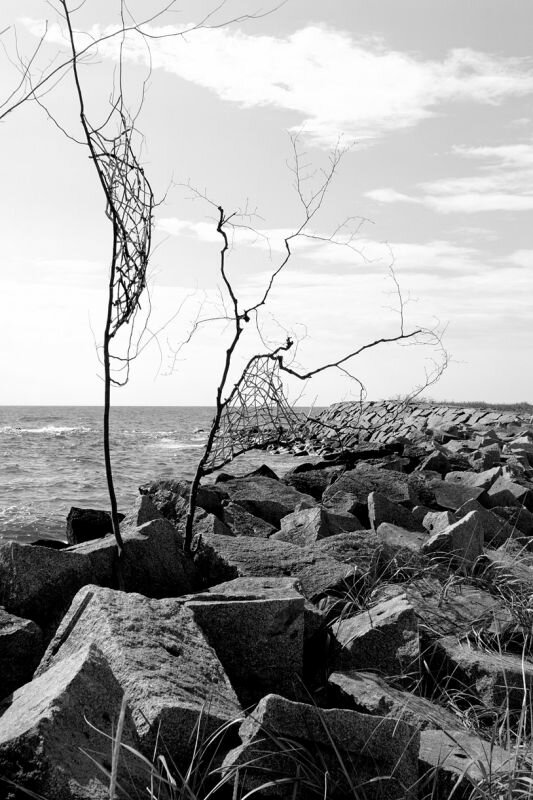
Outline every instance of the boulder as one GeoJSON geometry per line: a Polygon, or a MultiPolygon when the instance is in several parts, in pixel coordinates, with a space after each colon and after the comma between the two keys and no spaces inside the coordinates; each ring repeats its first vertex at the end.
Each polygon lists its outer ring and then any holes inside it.
{"type": "Polygon", "coordinates": [[[0,607],[0,700],[31,679],[33,672],[40,660],[45,649],[44,638],[41,630],[33,621],[21,618],[9,613],[0,607]]]}
{"type": "MultiPolygon", "coordinates": [[[[109,774],[111,758],[111,745],[107,737],[115,732],[123,698],[123,691],[103,655],[94,644],[80,642],[79,648],[15,692],[11,703],[0,719],[0,776],[25,789],[17,797],[26,796],[26,791],[55,800],[106,800],[109,796],[109,774]]],[[[138,788],[146,782],[146,767],[126,749],[122,747],[117,780],[134,797],[138,788]]],[[[126,747],[136,747],[138,743],[130,713],[127,709],[121,740],[126,747]]],[[[0,798],[15,797],[0,779],[0,798]]]]}
{"type": "Polygon", "coordinates": [[[448,509],[454,511],[470,499],[477,499],[484,493],[484,489],[474,486],[467,486],[460,484],[454,483],[448,480],[433,480],[431,483],[431,490],[433,491],[436,505],[443,509],[448,509]]]}
{"type": "Polygon", "coordinates": [[[533,514],[524,507],[510,506],[493,506],[490,511],[495,514],[500,518],[504,520],[512,527],[516,534],[522,534],[526,536],[533,536],[533,514]]]}
{"type": "Polygon", "coordinates": [[[354,516],[350,514],[341,515],[332,513],[319,505],[314,508],[304,509],[292,513],[282,519],[280,531],[273,535],[272,540],[284,541],[301,546],[305,546],[327,537],[340,533],[361,530],[362,526],[354,516]]]}
{"type": "Polygon", "coordinates": [[[525,506],[529,511],[533,511],[533,493],[530,488],[510,480],[502,476],[497,479],[487,492],[486,497],[486,505],[490,508],[498,506],[525,506]]]}
{"type": "MultiPolygon", "coordinates": [[[[423,528],[433,535],[446,529],[456,521],[456,518],[453,512],[449,511],[433,511],[426,514],[423,519],[423,528]]],[[[478,501],[469,501],[475,503],[478,501]]]]}
{"type": "Polygon", "coordinates": [[[268,539],[277,530],[274,526],[262,519],[248,512],[241,506],[230,501],[223,509],[223,522],[227,525],[234,536],[247,536],[268,539]]]}
{"type": "Polygon", "coordinates": [[[315,500],[320,501],[324,492],[329,485],[340,476],[343,470],[342,466],[332,466],[318,469],[312,464],[300,464],[293,469],[288,471],[282,478],[283,483],[293,487],[302,493],[312,496],[315,500]]]}
{"type": "Polygon", "coordinates": [[[360,504],[356,495],[345,491],[337,491],[323,499],[322,504],[324,508],[333,513],[340,514],[350,514],[355,515],[355,511],[360,504]]]}
{"type": "Polygon", "coordinates": [[[533,662],[527,658],[495,650],[490,651],[473,647],[466,641],[459,641],[456,636],[451,635],[437,640],[430,662],[431,671],[438,677],[439,685],[447,692],[451,693],[459,691],[463,700],[467,699],[476,705],[483,704],[490,709],[509,709],[520,710],[524,702],[528,702],[533,686],[533,662]]]}
{"type": "Polygon", "coordinates": [[[301,493],[292,487],[267,477],[258,476],[231,480],[224,483],[223,488],[232,502],[236,503],[252,514],[264,520],[279,529],[280,523],[282,518],[300,508],[316,506],[316,500],[309,495],[301,493]]]}
{"type": "MultiPolygon", "coordinates": [[[[67,516],[66,535],[67,540],[70,545],[78,544],[83,542],[102,537],[113,533],[112,521],[110,513],[106,511],[94,509],[85,509],[72,506],[67,516]]],[[[119,522],[124,519],[124,514],[118,514],[119,522]]]]}
{"type": "Polygon", "coordinates": [[[447,709],[427,699],[391,686],[382,678],[373,672],[355,671],[334,671],[328,678],[331,704],[353,709],[365,713],[402,720],[412,725],[419,731],[428,728],[447,729],[462,729],[460,719],[447,709]]]}
{"type": "Polygon", "coordinates": [[[399,594],[405,594],[417,617],[421,634],[427,640],[434,640],[443,636],[453,634],[460,636],[475,630],[485,630],[507,624],[511,616],[502,599],[494,596],[488,592],[471,585],[464,579],[459,579],[446,586],[434,578],[423,577],[402,585],[382,584],[372,595],[375,603],[399,594]]]}
{"type": "MultiPolygon", "coordinates": [[[[191,481],[184,479],[157,479],[139,487],[140,495],[149,495],[154,504],[163,515],[173,523],[177,524],[182,521],[187,512],[191,481]]],[[[199,486],[197,497],[197,506],[220,518],[222,514],[223,501],[228,499],[228,495],[224,490],[224,485],[206,483],[199,486]]]]}
{"type": "Polygon", "coordinates": [[[501,450],[498,443],[493,443],[480,447],[468,456],[468,460],[473,469],[483,471],[499,465],[501,458],[501,450]]]}
{"type": "Polygon", "coordinates": [[[194,617],[194,612],[180,599],[151,600],[137,593],[127,593],[91,585],[83,588],[77,595],[50,644],[36,673],[36,677],[44,676],[46,671],[72,657],[85,645],[93,643],[97,646],[128,699],[134,725],[144,754],[151,754],[158,738],[163,743],[168,754],[182,770],[186,767],[194,747],[194,733],[200,717],[206,737],[240,713],[240,704],[220,661],[194,617]]]}
{"type": "Polygon", "coordinates": [[[472,797],[473,785],[479,784],[486,785],[487,775],[496,787],[499,782],[499,773],[503,773],[502,784],[509,784],[509,777],[513,773],[516,756],[500,747],[492,741],[488,741],[466,732],[453,729],[436,730],[428,729],[421,731],[419,756],[422,779],[420,783],[420,796],[436,798],[472,797]]]}
{"type": "Polygon", "coordinates": [[[355,532],[338,534],[318,541],[310,548],[316,554],[320,554],[344,563],[355,565],[363,576],[369,573],[376,573],[381,562],[381,545],[379,539],[374,531],[357,531],[355,532]]]}
{"type": "Polygon", "coordinates": [[[471,567],[479,556],[483,555],[483,547],[484,543],[482,522],[476,511],[472,511],[445,529],[433,534],[423,545],[421,549],[422,554],[449,557],[459,568],[463,569],[471,567]]]}
{"type": "Polygon", "coordinates": [[[482,527],[484,542],[487,546],[498,547],[502,545],[510,538],[517,538],[520,534],[513,527],[500,518],[494,513],[486,509],[476,500],[470,500],[458,509],[455,513],[455,518],[458,519],[462,518],[472,511],[476,512],[478,524],[482,527]]]}
{"type": "Polygon", "coordinates": [[[502,474],[502,469],[499,465],[492,468],[481,472],[461,471],[452,471],[447,474],[445,480],[457,484],[464,486],[477,487],[487,491],[502,474]]]}
{"type": "Polygon", "coordinates": [[[76,593],[89,579],[88,562],[79,554],[66,550],[58,550],[21,544],[15,541],[0,542],[0,604],[10,613],[36,622],[46,632],[53,631],[76,593]]]}
{"type": "Polygon", "coordinates": [[[439,450],[433,450],[430,454],[425,457],[417,468],[417,470],[423,471],[430,470],[439,473],[442,477],[450,470],[450,464],[446,454],[439,450]]]}
{"type": "Polygon", "coordinates": [[[398,526],[383,522],[379,525],[377,533],[381,548],[381,557],[388,573],[393,574],[402,569],[420,568],[426,561],[421,550],[428,539],[427,533],[406,530],[398,526]]]}
{"type": "Polygon", "coordinates": [[[359,575],[358,570],[354,567],[289,543],[270,540],[216,536],[202,537],[194,557],[195,564],[206,585],[213,585],[239,577],[282,577],[291,576],[299,580],[302,592],[306,598],[313,601],[328,593],[336,591],[347,592],[359,575]]]}
{"type": "Polygon", "coordinates": [[[371,528],[376,531],[382,522],[390,523],[411,531],[423,531],[424,527],[422,526],[408,509],[390,500],[384,495],[379,492],[371,492],[368,497],[368,514],[371,528]]]}
{"type": "Polygon", "coordinates": [[[304,598],[296,588],[287,586],[287,579],[271,580],[268,590],[263,580],[255,579],[260,584],[255,591],[243,591],[243,578],[213,588],[207,593],[191,597],[186,604],[218,657],[243,707],[254,705],[266,694],[273,692],[295,699],[301,698],[302,690],[304,627],[304,598]]]}
{"type": "MultiPolygon", "coordinates": [[[[151,495],[140,495],[136,500],[133,507],[129,513],[124,517],[121,529],[135,528],[140,526],[155,519],[163,519],[164,517],[153,501],[151,495]]],[[[80,542],[71,542],[72,545],[80,542]]]]}
{"type": "MultiPolygon", "coordinates": [[[[183,554],[183,540],[172,524],[168,520],[160,518],[146,523],[138,528],[125,531],[123,535],[124,546],[120,562],[120,579],[123,591],[140,593],[150,597],[174,597],[194,591],[197,580],[192,562],[183,554]]],[[[77,563],[81,559],[86,577],[83,583],[94,583],[102,586],[113,587],[118,586],[117,557],[116,546],[113,539],[109,538],[85,543],[68,549],[59,554],[68,562],[71,558],[77,563]]]]}
{"type": "Polygon", "coordinates": [[[343,491],[355,495],[357,504],[353,511],[365,526],[368,512],[367,504],[369,493],[376,491],[385,495],[393,502],[401,503],[409,500],[408,475],[392,470],[385,470],[362,462],[355,469],[347,471],[324,492],[324,500],[326,501],[339,491],[343,491]]]}
{"type": "MultiPolygon", "coordinates": [[[[224,761],[223,770],[228,777],[238,772],[245,790],[255,790],[258,797],[291,797],[303,770],[298,764],[301,757],[307,779],[315,789],[317,796],[322,796],[325,774],[328,773],[328,799],[340,800],[360,794],[369,800],[413,800],[417,795],[415,785],[418,778],[418,759],[420,734],[405,722],[372,716],[345,709],[320,709],[315,706],[291,701],[276,695],[267,695],[238,730],[243,744],[229,753],[224,761]],[[271,783],[267,789],[256,791],[265,781],[265,770],[269,781],[283,779],[283,783],[276,785],[271,783]]],[[[316,793],[308,788],[310,797],[316,793]]]]}
{"type": "Polygon", "coordinates": [[[333,669],[370,670],[391,676],[417,676],[419,672],[419,657],[418,622],[412,606],[408,602],[406,596],[399,595],[376,605],[368,610],[352,616],[342,618],[332,626],[331,630],[335,644],[335,651],[332,661],[333,669]]]}

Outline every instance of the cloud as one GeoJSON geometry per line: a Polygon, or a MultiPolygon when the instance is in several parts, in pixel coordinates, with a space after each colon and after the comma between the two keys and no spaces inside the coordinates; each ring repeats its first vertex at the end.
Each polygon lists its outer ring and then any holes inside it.
{"type": "Polygon", "coordinates": [[[514,252],[507,257],[505,261],[517,266],[531,269],[533,266],[533,250],[529,249],[521,249],[514,252]]]}
{"type": "Polygon", "coordinates": [[[419,204],[439,213],[475,213],[493,211],[525,211],[533,209],[533,142],[503,145],[470,147],[459,146],[453,147],[453,152],[460,157],[490,162],[482,165],[478,174],[453,178],[446,178],[418,184],[419,195],[406,194],[389,187],[376,189],[367,192],[366,196],[380,203],[396,203],[400,202],[419,204]]]}
{"type": "MultiPolygon", "coordinates": [[[[270,107],[297,113],[300,119],[294,129],[303,129],[317,144],[328,147],[337,142],[339,135],[367,142],[395,130],[411,127],[436,114],[444,103],[459,101],[495,105],[510,97],[525,95],[533,89],[533,63],[531,59],[496,56],[465,48],[452,50],[441,60],[423,59],[417,54],[389,49],[381,38],[357,39],[345,32],[317,24],[304,27],[287,36],[252,35],[232,27],[196,30],[184,38],[178,35],[188,26],[145,27],[150,36],[150,61],[153,69],[161,69],[213,92],[221,99],[244,108],[270,107]]],[[[138,35],[127,36],[124,51],[125,58],[142,63],[147,63],[147,43],[138,35]]],[[[99,55],[117,59],[119,41],[114,38],[99,45],[99,55]]],[[[48,29],[47,41],[63,45],[66,37],[57,24],[48,29]]],[[[42,33],[42,23],[25,19],[24,24],[35,35],[42,33]]],[[[94,25],[88,33],[97,38],[111,30],[94,25]]],[[[86,36],[80,38],[80,45],[86,45],[88,40],[86,36]]]]}

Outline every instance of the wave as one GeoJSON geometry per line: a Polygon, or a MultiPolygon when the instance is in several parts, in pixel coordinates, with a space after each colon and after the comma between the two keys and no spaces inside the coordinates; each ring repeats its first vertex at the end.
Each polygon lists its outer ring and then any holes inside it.
{"type": "Polygon", "coordinates": [[[83,426],[57,426],[49,425],[37,428],[26,428],[7,425],[0,427],[0,433],[9,434],[21,434],[25,433],[34,434],[48,434],[59,435],[76,432],[85,433],[90,433],[94,429],[83,426]]]}

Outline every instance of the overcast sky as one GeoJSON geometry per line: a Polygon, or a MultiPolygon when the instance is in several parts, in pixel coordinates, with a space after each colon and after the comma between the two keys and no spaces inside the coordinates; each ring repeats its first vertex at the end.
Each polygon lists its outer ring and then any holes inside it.
{"type": "MultiPolygon", "coordinates": [[[[149,78],[138,125],[144,136],[142,162],[158,199],[151,270],[152,331],[160,331],[133,366],[129,385],[114,394],[115,404],[212,404],[229,330],[219,323],[207,324],[175,355],[197,316],[219,316],[218,236],[212,205],[191,198],[188,182],[226,210],[255,212],[243,220],[257,230],[236,232],[228,268],[243,299],[258,297],[283,254],[283,237],[301,225],[303,210],[295,191],[290,134],[298,133],[305,190],[312,190],[338,141],[348,148],[308,233],[326,239],[347,220],[336,236],[342,242],[356,231],[350,247],[307,238],[295,246],[294,258],[280,276],[261,322],[267,342],[282,341],[287,330],[300,339],[296,362],[306,370],[336,359],[381,336],[392,336],[398,328],[397,293],[388,271],[392,262],[403,293],[406,327],[440,325],[451,360],[444,377],[427,395],[443,400],[532,401],[533,289],[533,59],[531,55],[532,3],[528,0],[290,0],[266,17],[170,36],[195,25],[215,4],[186,0],[144,28],[153,38],[128,37],[124,50],[125,95],[132,109],[138,106],[144,81],[149,78]]],[[[95,344],[102,340],[110,238],[101,189],[84,147],[68,139],[56,123],[74,137],[81,137],[73,82],[68,74],[37,103],[25,103],[0,124],[0,216],[2,223],[0,314],[0,404],[101,404],[103,387],[95,344]]],[[[67,55],[61,19],[43,0],[1,0],[0,100],[16,87],[13,26],[22,58],[30,56],[47,25],[46,38],[32,67],[35,76],[67,55]]],[[[423,348],[388,345],[352,362],[349,370],[365,382],[370,399],[397,396],[421,382],[438,353],[423,348]]],[[[80,72],[90,114],[95,123],[105,115],[117,60],[117,44],[111,39],[80,72]]],[[[118,4],[112,0],[88,0],[73,19],[81,44],[116,27],[118,4]]],[[[326,404],[357,395],[346,375],[330,373],[307,386],[302,401],[326,404]]],[[[247,12],[267,9],[266,0],[229,0],[210,22],[217,25],[247,12]]],[[[152,16],[160,5],[150,0],[138,0],[129,6],[138,20],[152,16]]],[[[252,330],[242,356],[257,346],[252,330]]]]}

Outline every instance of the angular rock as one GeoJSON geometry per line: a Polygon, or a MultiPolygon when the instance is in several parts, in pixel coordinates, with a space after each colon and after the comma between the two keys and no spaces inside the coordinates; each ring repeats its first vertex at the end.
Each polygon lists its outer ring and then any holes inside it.
{"type": "Polygon", "coordinates": [[[330,592],[339,591],[347,592],[359,575],[358,570],[354,567],[289,543],[269,540],[215,536],[209,536],[202,539],[194,558],[196,566],[206,585],[213,585],[239,577],[253,576],[262,577],[291,576],[299,580],[302,592],[306,598],[313,601],[330,592]]]}
{"type": "Polygon", "coordinates": [[[457,484],[465,486],[477,487],[487,491],[502,474],[502,469],[499,465],[492,468],[481,472],[459,471],[452,471],[447,474],[445,480],[457,484]]]}
{"type": "Polygon", "coordinates": [[[458,519],[462,518],[472,511],[476,512],[478,521],[483,531],[484,544],[493,547],[498,547],[502,545],[510,538],[518,537],[519,533],[510,525],[500,518],[494,513],[486,509],[476,500],[471,500],[466,503],[455,512],[455,518],[458,519]]]}
{"type": "MultiPolygon", "coordinates": [[[[234,587],[226,583],[226,590],[220,587],[197,597],[193,596],[187,603],[187,607],[192,610],[195,620],[214,649],[243,707],[255,704],[266,694],[274,692],[297,700],[301,695],[301,681],[303,672],[304,618],[304,598],[296,589],[283,586],[276,590],[274,581],[267,593],[264,588],[255,593],[237,594],[234,587]]],[[[236,579],[237,587],[242,579],[236,579]]]]}
{"type": "Polygon", "coordinates": [[[381,544],[381,552],[382,560],[389,574],[394,574],[397,570],[422,566],[426,560],[421,549],[428,539],[427,533],[406,530],[398,526],[387,523],[381,523],[377,532],[378,538],[381,544]]]}
{"type": "Polygon", "coordinates": [[[312,464],[301,464],[286,473],[282,479],[283,483],[293,487],[302,493],[312,496],[315,500],[320,501],[325,490],[333,481],[337,479],[342,472],[343,468],[339,466],[334,466],[318,469],[312,464]]]}
{"type": "Polygon", "coordinates": [[[292,487],[270,478],[258,476],[228,481],[223,484],[224,490],[233,502],[241,506],[250,513],[262,519],[278,528],[283,517],[295,511],[298,506],[310,508],[316,505],[316,500],[309,495],[303,494],[292,487]]]}
{"type": "Polygon", "coordinates": [[[200,714],[206,736],[239,713],[240,705],[220,662],[194,617],[193,611],[180,599],[152,600],[136,593],[126,593],[94,586],[86,586],[77,595],[50,644],[36,673],[36,677],[43,676],[46,670],[60,664],[75,654],[85,645],[93,643],[98,647],[122,689],[127,695],[134,725],[144,752],[150,754],[159,735],[168,752],[182,769],[186,766],[194,745],[194,731],[200,714]]]}
{"type": "MultiPolygon", "coordinates": [[[[66,536],[69,544],[73,545],[94,539],[103,537],[113,532],[111,517],[110,513],[102,510],[71,507],[67,517],[66,536]]],[[[124,514],[119,514],[119,521],[124,520],[124,514]]]]}
{"type": "Polygon", "coordinates": [[[320,709],[314,706],[290,701],[276,695],[267,695],[242,725],[239,732],[243,744],[229,753],[224,762],[223,768],[226,774],[234,774],[238,768],[246,790],[256,789],[265,782],[265,769],[269,779],[286,778],[286,782],[256,793],[260,797],[292,797],[293,781],[299,780],[298,757],[291,754],[283,744],[288,740],[296,743],[307,752],[305,759],[307,774],[313,764],[317,764],[316,787],[319,797],[325,769],[329,772],[328,799],[339,800],[353,796],[353,789],[369,800],[413,800],[417,796],[415,787],[418,777],[418,758],[420,734],[405,722],[374,717],[345,709],[320,709]],[[333,751],[334,747],[341,755],[343,768],[333,751]]]}
{"type": "Polygon", "coordinates": [[[381,559],[381,542],[374,531],[357,531],[350,533],[344,533],[321,540],[315,543],[312,548],[313,551],[341,562],[357,566],[362,575],[377,572],[381,559]]]}
{"type": "Polygon", "coordinates": [[[424,527],[420,524],[408,509],[390,500],[384,495],[378,492],[371,492],[368,497],[368,512],[371,529],[377,530],[379,526],[382,522],[390,523],[411,531],[423,531],[424,527]]]}
{"type": "Polygon", "coordinates": [[[235,536],[247,536],[267,539],[277,530],[274,526],[262,519],[251,514],[238,504],[231,502],[223,508],[223,521],[229,528],[235,536]]]}
{"type": "Polygon", "coordinates": [[[325,491],[323,496],[325,501],[339,491],[343,491],[355,495],[357,502],[354,512],[359,518],[363,524],[366,524],[367,505],[368,497],[371,492],[377,491],[387,496],[391,501],[401,503],[409,500],[408,479],[407,475],[394,471],[381,469],[361,462],[355,469],[346,472],[325,491]]]}
{"type": "Polygon", "coordinates": [[[509,480],[503,477],[499,477],[487,492],[486,497],[486,503],[489,508],[500,506],[525,506],[528,510],[533,511],[533,493],[528,487],[509,480]]]}
{"type": "Polygon", "coordinates": [[[470,632],[474,629],[483,630],[507,624],[510,618],[509,612],[501,599],[462,580],[457,581],[446,587],[434,578],[420,578],[402,586],[382,584],[373,595],[375,603],[399,594],[405,594],[418,619],[419,627],[425,638],[431,640],[452,634],[459,636],[470,632]]]}
{"type": "MultiPolygon", "coordinates": [[[[191,481],[177,478],[179,479],[157,479],[139,487],[140,495],[149,495],[154,504],[165,518],[176,524],[182,521],[187,512],[191,481]]],[[[222,514],[223,501],[228,499],[228,495],[224,490],[224,485],[201,484],[198,490],[197,499],[197,506],[220,518],[222,514]]]]}
{"type": "Polygon", "coordinates": [[[390,686],[378,674],[361,671],[337,671],[330,674],[328,682],[332,695],[332,704],[352,708],[360,712],[402,720],[412,725],[418,730],[429,728],[462,730],[460,719],[447,709],[423,697],[390,686]]]}
{"type": "MultiPolygon", "coordinates": [[[[92,760],[91,756],[109,771],[110,767],[110,744],[106,739],[116,728],[123,696],[123,692],[102,654],[96,646],[85,643],[79,649],[57,663],[39,677],[14,692],[11,704],[0,719],[0,775],[27,790],[55,800],[104,800],[109,797],[109,780],[92,760]]],[[[119,763],[118,779],[126,791],[135,796],[136,788],[146,781],[145,766],[124,748],[119,763]]],[[[126,746],[137,747],[137,740],[129,711],[126,715],[122,740],[126,746]]],[[[13,797],[6,785],[0,782],[0,797],[13,797]]]]}
{"type": "Polygon", "coordinates": [[[454,635],[441,638],[436,642],[430,665],[441,686],[447,691],[460,691],[463,698],[467,698],[475,704],[482,703],[490,709],[500,708],[519,710],[530,695],[533,688],[533,663],[527,658],[500,652],[483,650],[472,647],[468,642],[460,641],[454,635]]]}
{"type": "Polygon", "coordinates": [[[351,493],[343,491],[336,491],[323,500],[322,504],[324,508],[331,512],[339,514],[350,514],[355,515],[355,509],[358,507],[359,503],[357,496],[351,493]]]}
{"type": "MultiPolygon", "coordinates": [[[[150,495],[140,495],[136,500],[134,506],[130,512],[124,517],[121,529],[136,528],[155,519],[163,519],[164,517],[160,510],[155,505],[150,495]]],[[[80,542],[71,542],[72,545],[80,542]]]]}
{"type": "Polygon", "coordinates": [[[406,596],[399,595],[381,603],[364,612],[341,619],[332,626],[332,633],[336,645],[332,663],[334,669],[371,670],[388,676],[410,676],[418,674],[420,653],[418,635],[418,622],[412,606],[408,602],[406,596]]]}
{"type": "Polygon", "coordinates": [[[14,541],[0,543],[0,604],[9,612],[18,616],[32,620],[46,631],[55,627],[66,610],[75,594],[89,580],[88,563],[81,555],[65,550],[58,551],[47,548],[24,545],[14,541]]]}
{"type": "Polygon", "coordinates": [[[318,506],[314,508],[293,512],[282,519],[280,531],[271,537],[275,540],[284,541],[301,546],[309,545],[321,539],[344,532],[350,532],[363,529],[356,518],[350,514],[341,515],[331,513],[322,507],[318,506]]]}
{"type": "Polygon", "coordinates": [[[45,648],[44,638],[41,630],[33,621],[21,618],[11,614],[0,607],[0,700],[31,679],[32,674],[40,660],[45,648]]]}
{"type": "Polygon", "coordinates": [[[480,447],[468,456],[468,460],[471,466],[476,470],[483,471],[499,465],[501,458],[501,451],[498,443],[494,443],[480,447]]]}
{"type": "MultiPolygon", "coordinates": [[[[449,511],[432,511],[434,512],[429,512],[424,516],[423,523],[423,527],[431,534],[438,533],[446,529],[456,521],[456,518],[453,512],[449,511]]],[[[476,501],[469,501],[475,503],[476,501]]]]}
{"type": "Polygon", "coordinates": [[[213,514],[207,512],[200,508],[195,511],[193,526],[193,536],[214,534],[218,535],[233,536],[233,532],[229,526],[223,521],[213,514]]]}
{"type": "Polygon", "coordinates": [[[515,532],[518,532],[526,536],[533,536],[533,514],[525,508],[513,506],[493,506],[490,511],[495,514],[500,518],[504,519],[512,527],[515,532]]]}
{"type": "Polygon", "coordinates": [[[453,483],[447,480],[441,481],[433,480],[431,483],[431,488],[434,494],[436,505],[444,509],[449,509],[454,511],[470,499],[476,499],[483,495],[484,490],[478,487],[472,486],[465,486],[453,483]]]}
{"type": "Polygon", "coordinates": [[[422,776],[425,772],[427,784],[420,783],[420,796],[425,797],[445,798],[472,796],[472,784],[483,784],[489,775],[498,786],[498,773],[512,773],[514,757],[512,753],[491,742],[465,732],[447,729],[441,731],[426,729],[420,733],[420,763],[422,776]]]}
{"type": "Polygon", "coordinates": [[[450,556],[460,569],[471,567],[479,556],[483,555],[483,547],[484,543],[482,522],[476,511],[472,511],[462,518],[444,530],[433,534],[421,548],[422,553],[428,555],[439,555],[450,556]]]}
{"type": "MultiPolygon", "coordinates": [[[[150,597],[170,597],[190,593],[196,588],[196,578],[192,562],[183,554],[183,540],[172,524],[167,519],[155,519],[135,529],[131,529],[123,534],[124,547],[120,565],[123,591],[137,592],[150,597]]],[[[93,583],[103,586],[112,587],[117,586],[116,560],[117,556],[114,539],[109,538],[78,545],[60,553],[67,560],[74,559],[77,564],[81,558],[86,577],[83,583],[93,583]]]]}
{"type": "Polygon", "coordinates": [[[419,466],[417,469],[422,471],[429,470],[436,472],[443,476],[449,471],[450,467],[449,460],[443,452],[439,450],[434,450],[422,460],[419,466]]]}

